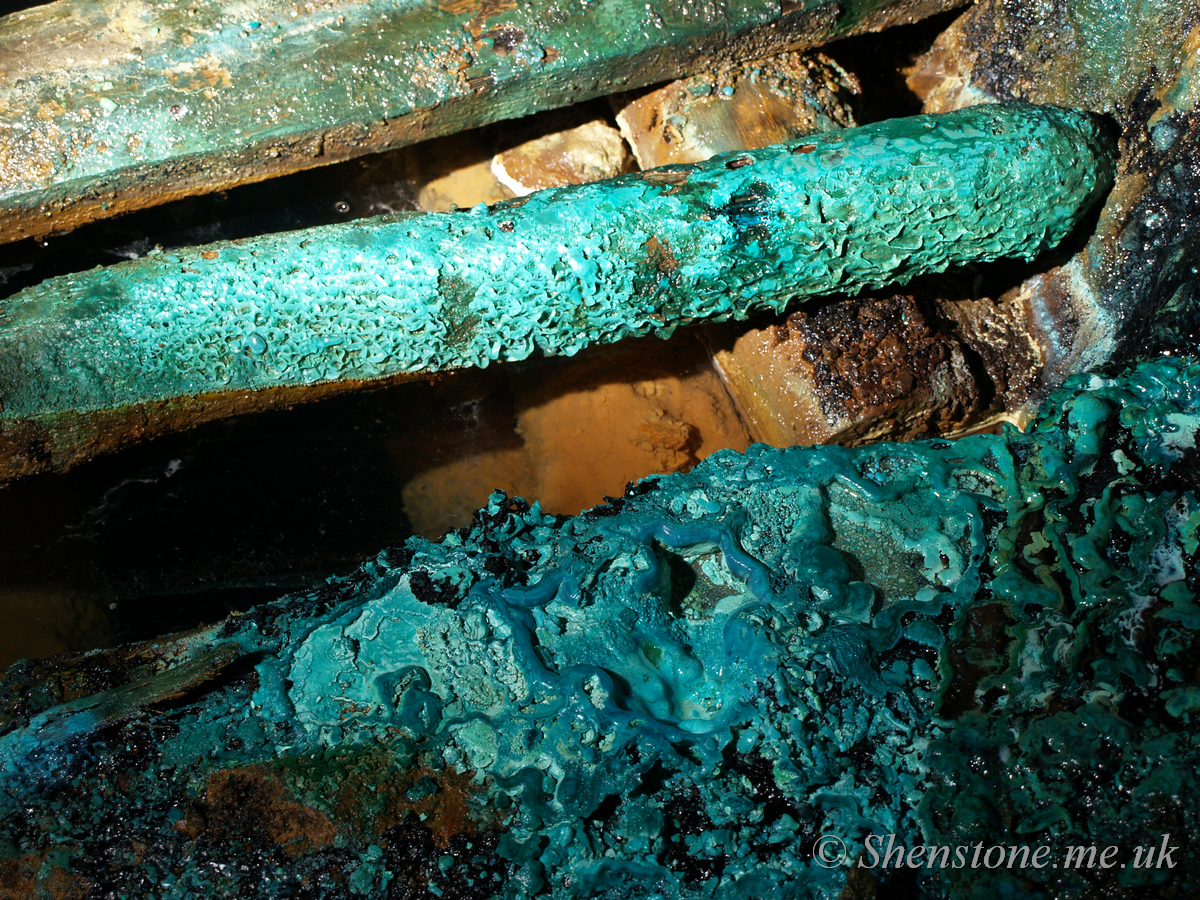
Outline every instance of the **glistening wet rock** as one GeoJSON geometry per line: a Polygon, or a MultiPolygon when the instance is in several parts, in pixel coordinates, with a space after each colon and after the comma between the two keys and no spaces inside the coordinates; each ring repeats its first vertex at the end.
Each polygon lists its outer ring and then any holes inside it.
{"type": "Polygon", "coordinates": [[[1026,3],[1015,0],[983,0],[962,14],[909,73],[909,83],[924,99],[926,111],[933,112],[1014,99],[1088,109],[1108,117],[1119,147],[1115,186],[1095,221],[1077,235],[1075,253],[1052,268],[1030,275],[1008,298],[1025,306],[1027,327],[1043,360],[1041,390],[1055,387],[1068,375],[1110,358],[1129,359],[1147,353],[1192,350],[1200,339],[1197,271],[1200,267],[1200,178],[1195,162],[1200,141],[1200,97],[1195,93],[1200,16],[1194,4],[1173,0],[1129,5],[1111,0],[1094,3],[1026,3]]]}
{"type": "Polygon", "coordinates": [[[1200,695],[1192,678],[1200,614],[1196,601],[1200,362],[1159,359],[1116,376],[1078,375],[1047,404],[1033,430],[931,442],[718,453],[687,473],[631,485],[624,497],[568,520],[497,494],[468,527],[436,543],[413,538],[344,578],[190,634],[83,656],[13,666],[0,684],[0,875],[5,883],[90,897],[153,892],[156,896],[469,897],[835,897],[870,834],[895,836],[899,844],[959,847],[1113,845],[1125,867],[926,867],[904,873],[927,896],[1129,897],[1195,891],[1200,875],[1190,841],[1200,820],[1193,782],[1200,767],[1200,695]],[[1134,850],[1167,834],[1175,866],[1138,866],[1134,850]],[[820,850],[819,837],[844,842],[846,856],[820,850]]]}

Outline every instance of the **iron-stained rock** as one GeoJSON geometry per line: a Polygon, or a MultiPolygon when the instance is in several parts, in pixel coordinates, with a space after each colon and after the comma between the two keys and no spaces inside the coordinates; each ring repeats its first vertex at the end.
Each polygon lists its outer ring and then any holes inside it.
{"type": "Polygon", "coordinates": [[[618,123],[642,169],[703,161],[718,153],[754,149],[856,124],[849,100],[859,90],[858,81],[822,54],[789,53],[695,75],[647,92],[613,98],[618,123]]]}
{"type": "Polygon", "coordinates": [[[581,184],[615,177],[633,171],[633,160],[618,130],[598,117],[576,124],[564,123],[564,127],[524,141],[497,154],[492,160],[491,169],[498,181],[503,184],[516,196],[526,196],[538,190],[573,184],[581,184]]]}
{"type": "Polygon", "coordinates": [[[932,311],[936,308],[928,299],[902,294],[838,301],[811,312],[799,310],[776,322],[728,337],[728,347],[714,340],[714,359],[750,423],[755,439],[777,446],[833,442],[853,444],[883,439],[900,440],[951,434],[992,424],[998,413],[989,405],[991,382],[969,362],[976,350],[932,311]]]}
{"type": "Polygon", "coordinates": [[[1196,295],[1200,262],[1200,173],[1195,164],[1200,144],[1200,97],[1195,88],[1200,60],[1200,12],[1193,3],[1173,0],[1128,4],[1106,0],[1095,3],[1028,3],[1017,0],[982,0],[957,19],[909,73],[909,84],[924,98],[926,111],[943,111],[987,102],[1017,99],[1093,110],[1110,116],[1120,140],[1116,184],[1097,220],[1078,234],[1074,254],[1052,269],[1031,276],[1006,298],[1024,305],[1028,332],[1035,337],[1044,366],[1040,387],[1044,391],[1070,374],[1109,358],[1195,348],[1200,334],[1200,303],[1196,295]]]}

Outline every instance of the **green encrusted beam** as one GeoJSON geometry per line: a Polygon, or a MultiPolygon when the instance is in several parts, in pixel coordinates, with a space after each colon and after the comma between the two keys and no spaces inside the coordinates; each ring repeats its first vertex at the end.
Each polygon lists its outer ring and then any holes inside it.
{"type": "Polygon", "coordinates": [[[964,0],[790,0],[587,2],[492,0],[333,0],[317,4],[283,0],[164,2],[61,0],[0,19],[0,242],[70,229],[92,219],[332,162],[695,72],[711,65],[819,45],[837,37],[911,21],[960,5],[964,0]]]}
{"type": "Polygon", "coordinates": [[[1065,900],[1200,897],[1200,856],[1188,851],[1200,826],[1200,582],[1200,363],[1161,357],[1114,378],[1078,375],[1049,402],[1032,429],[943,441],[717,452],[690,472],[636,484],[619,500],[567,520],[496,494],[469,526],[435,543],[415,538],[312,592],[258,607],[192,634],[42,663],[22,661],[0,677],[0,881],[13,897],[500,900],[833,900],[837,897],[1065,900]],[[883,865],[889,837],[901,848],[950,847],[946,861],[883,865]],[[1019,847],[1043,865],[994,865],[1019,847]],[[1062,865],[1074,846],[1107,865],[1062,865]]]}
{"type": "Polygon", "coordinates": [[[70,453],[66,443],[154,418],[244,402],[256,393],[428,374],[533,354],[572,355],[586,345],[671,329],[694,321],[739,318],[801,298],[881,286],[960,263],[1014,256],[1028,259],[1067,235],[1110,182],[1113,158],[1094,121],[1082,113],[1009,104],[888,122],[686,166],[664,168],[600,183],[544,191],[519,201],[451,213],[395,216],[147,256],[133,262],[51,280],[0,303],[0,423],[9,437],[10,473],[20,473],[19,461],[70,453]]]}

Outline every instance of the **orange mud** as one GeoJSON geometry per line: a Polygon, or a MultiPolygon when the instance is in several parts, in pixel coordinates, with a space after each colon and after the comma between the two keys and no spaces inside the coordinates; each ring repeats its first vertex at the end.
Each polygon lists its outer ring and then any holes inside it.
{"type": "Polygon", "coordinates": [[[394,437],[389,448],[407,480],[403,493],[405,509],[415,533],[436,539],[449,528],[465,526],[493,488],[541,502],[545,511],[569,516],[623,492],[627,482],[652,475],[686,470],[720,448],[746,449],[751,440],[704,349],[693,333],[684,331],[668,341],[650,338],[585,351],[572,359],[548,359],[445,379],[434,385],[410,386],[409,395],[421,394],[402,414],[411,417],[414,428],[394,437]]]}

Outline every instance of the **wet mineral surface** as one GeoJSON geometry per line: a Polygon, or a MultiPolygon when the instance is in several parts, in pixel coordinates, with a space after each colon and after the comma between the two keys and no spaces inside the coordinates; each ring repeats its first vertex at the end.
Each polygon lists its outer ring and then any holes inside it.
{"type": "MultiPolygon", "coordinates": [[[[721,455],[689,476],[664,478],[571,522],[501,497],[444,542],[402,542],[410,528],[434,538],[497,485],[570,513],[637,473],[689,467],[721,443],[741,449],[748,437],[681,334],[664,346],[527,364],[238,420],[157,442],[60,476],[11,486],[0,495],[2,590],[53,621],[72,647],[112,642],[97,610],[50,582],[61,571],[148,636],[245,609],[212,629],[95,654],[21,663],[6,676],[0,897],[221,896],[842,896],[1193,897],[1196,658],[1195,363],[1158,361],[1115,383],[1115,369],[1077,379],[1045,408],[1034,432],[932,444],[721,455]],[[915,845],[1050,848],[1049,868],[853,869],[870,832],[915,845]],[[396,545],[349,579],[251,611],[263,599],[396,545]],[[1061,868],[1070,847],[1118,848],[1111,867],[1061,868]],[[817,866],[818,839],[843,840],[846,858],[817,866]],[[1138,865],[1162,843],[1176,865],[1138,865]]],[[[1120,136],[1116,191],[1062,250],[1027,267],[964,268],[954,283],[822,301],[751,331],[762,372],[804,373],[802,402],[771,442],[922,436],[1000,414],[1024,421],[1048,389],[1085,365],[1195,348],[1195,8],[1176,0],[1132,4],[980,0],[907,73],[929,112],[1009,97],[1091,110],[1111,118],[1120,136]]],[[[213,233],[198,207],[238,207],[217,195],[171,212],[189,237],[169,241],[121,220],[133,236],[116,254],[140,257],[159,239],[173,247],[408,208],[381,180],[390,162],[364,164],[353,196],[313,178],[321,217],[292,220],[281,213],[297,182],[254,185],[256,227],[242,232],[227,212],[213,233]]],[[[75,272],[108,245],[59,237],[11,257],[26,285],[42,254],[66,245],[75,272]]],[[[420,188],[423,209],[499,201],[505,193],[460,200],[461,169],[420,188]]],[[[864,77],[863,122],[919,108],[881,101],[881,81],[864,77]]],[[[478,136],[420,145],[430,166],[478,136]]],[[[471,170],[493,189],[489,149],[471,170]]]]}
{"type": "Polygon", "coordinates": [[[1119,156],[1115,185],[1086,240],[1071,257],[1029,275],[1013,291],[1028,309],[1029,328],[1042,348],[1044,384],[1055,385],[1067,375],[1111,358],[1128,359],[1166,349],[1186,352],[1197,346],[1198,223],[1200,219],[1200,171],[1196,163],[1200,124],[1196,75],[1200,60],[1200,10],[1184,0],[1148,0],[1130,5],[1116,0],[1023,3],[1019,0],[982,0],[959,17],[908,71],[908,80],[927,112],[1013,99],[1088,109],[1108,116],[1118,132],[1119,156]]]}
{"type": "Polygon", "coordinates": [[[688,473],[633,484],[621,499],[568,519],[496,493],[470,526],[434,542],[414,538],[315,592],[282,599],[199,631],[110,651],[13,667],[3,681],[0,885],[10,896],[607,897],[837,897],[853,872],[855,893],[913,889],[927,896],[1192,896],[1200,875],[1188,851],[1199,813],[1189,798],[1200,762],[1196,674],[1200,362],[1160,358],[1121,373],[1077,375],[1047,403],[1032,430],[941,441],[718,453],[688,473]],[[1116,846],[1123,867],[853,868],[871,833],[914,845],[1116,846]],[[1136,849],[1164,836],[1175,846],[1174,867],[1137,865],[1136,849]],[[846,855],[831,857],[822,838],[845,842],[846,855]]]}
{"type": "Polygon", "coordinates": [[[454,213],[396,216],[149,255],[120,265],[48,281],[0,302],[0,427],[0,480],[68,467],[108,447],[250,409],[299,402],[312,385],[352,389],[385,377],[413,377],[543,354],[571,356],[590,344],[653,333],[666,336],[683,323],[734,319],[835,290],[875,288],[960,264],[1008,257],[1030,259],[1067,237],[1110,186],[1113,164],[1111,144],[1098,120],[1070,110],[1016,104],[983,106],[940,117],[901,118],[701,163],[539,192],[521,200],[454,213]]]}
{"type": "Polygon", "coordinates": [[[243,4],[203,0],[184,5],[58,0],[17,11],[0,19],[0,242],[68,230],[97,218],[292,172],[695,72],[707,64],[759,57],[920,18],[961,4],[961,0],[855,0],[844,2],[705,4],[682,2],[574,4],[446,0],[432,5],[391,0],[333,0],[315,6],[272,0],[243,4]]]}

